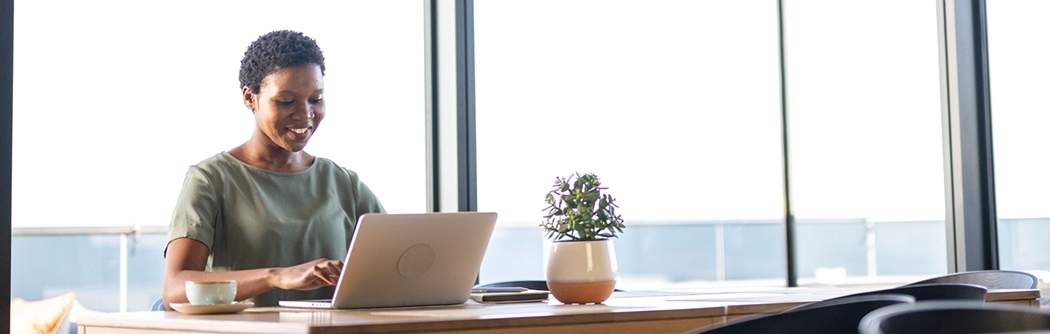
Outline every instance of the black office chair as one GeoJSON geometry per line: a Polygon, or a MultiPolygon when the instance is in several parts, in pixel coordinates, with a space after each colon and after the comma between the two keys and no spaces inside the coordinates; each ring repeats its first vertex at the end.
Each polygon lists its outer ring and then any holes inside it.
{"type": "Polygon", "coordinates": [[[786,312],[753,318],[745,318],[732,321],[720,326],[711,328],[707,327],[695,329],[686,333],[695,334],[699,333],[710,334],[757,333],[806,333],[811,334],[832,333],[836,334],[847,333],[856,333],[861,319],[871,311],[887,306],[914,302],[914,298],[906,295],[882,294],[844,298],[813,308],[791,312],[786,312]]]}
{"type": "Polygon", "coordinates": [[[475,288],[482,288],[505,287],[523,287],[532,290],[542,290],[549,291],[548,287],[545,280],[525,280],[521,281],[510,281],[491,283],[479,285],[475,286],[475,288]]]}
{"type": "Polygon", "coordinates": [[[1003,305],[967,302],[931,301],[905,305],[895,305],[874,311],[863,318],[859,326],[860,333],[864,334],[953,333],[997,333],[1039,330],[1042,334],[1050,330],[1050,314],[1037,308],[1014,305],[1003,305]]]}
{"type": "Polygon", "coordinates": [[[904,286],[911,286],[925,284],[954,283],[965,284],[972,284],[982,286],[988,289],[1034,289],[1038,287],[1038,280],[1034,275],[1027,273],[1018,271],[998,270],[986,270],[984,271],[972,271],[952,274],[911,283],[904,286]]]}
{"type": "Polygon", "coordinates": [[[864,292],[803,305],[784,311],[789,312],[818,307],[825,303],[829,303],[839,299],[860,296],[882,294],[898,294],[909,295],[915,298],[916,301],[949,300],[984,302],[986,298],[987,289],[981,286],[969,284],[962,284],[947,283],[943,284],[931,284],[913,285],[881,290],[864,292]]]}

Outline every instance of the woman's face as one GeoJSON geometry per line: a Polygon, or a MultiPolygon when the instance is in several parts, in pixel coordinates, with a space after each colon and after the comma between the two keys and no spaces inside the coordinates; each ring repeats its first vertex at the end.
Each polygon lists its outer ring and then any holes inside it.
{"type": "Polygon", "coordinates": [[[254,112],[257,126],[253,140],[260,140],[268,147],[276,146],[291,152],[298,152],[302,150],[316,130],[325,114],[323,79],[319,65],[314,64],[282,68],[267,76],[262,80],[258,94],[251,93],[248,87],[242,89],[245,105],[254,112]]]}

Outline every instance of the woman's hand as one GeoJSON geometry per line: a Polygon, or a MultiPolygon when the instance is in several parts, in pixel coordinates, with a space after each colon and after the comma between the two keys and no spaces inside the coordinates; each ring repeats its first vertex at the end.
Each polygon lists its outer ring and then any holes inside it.
{"type": "Polygon", "coordinates": [[[165,270],[163,288],[163,299],[166,305],[189,302],[185,294],[185,281],[236,280],[238,286],[235,300],[241,301],[262,294],[274,288],[293,290],[311,290],[337,283],[343,265],[342,261],[332,261],[325,259],[319,259],[291,267],[275,268],[265,268],[224,272],[205,272],[210,249],[199,241],[188,238],[180,238],[170,241],[166,251],[165,270]]]}
{"type": "Polygon", "coordinates": [[[271,281],[274,287],[289,290],[311,290],[326,286],[335,285],[338,281],[343,265],[341,261],[322,259],[324,258],[294,266],[285,268],[276,268],[274,276],[271,281]]]}

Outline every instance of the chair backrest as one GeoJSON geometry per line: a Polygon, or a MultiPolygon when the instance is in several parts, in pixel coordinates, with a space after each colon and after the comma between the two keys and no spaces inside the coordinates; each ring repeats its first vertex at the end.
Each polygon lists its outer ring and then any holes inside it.
{"type": "Polygon", "coordinates": [[[546,281],[542,280],[526,280],[522,281],[507,281],[503,282],[491,283],[480,285],[475,286],[475,288],[509,287],[523,287],[532,290],[545,290],[549,291],[546,281]]]}
{"type": "Polygon", "coordinates": [[[167,311],[163,302],[163,298],[160,298],[155,301],[151,307],[150,311],[167,311]]]}
{"type": "Polygon", "coordinates": [[[1034,289],[1038,287],[1038,280],[1034,275],[1027,273],[1018,271],[998,270],[987,270],[985,271],[973,271],[951,274],[908,284],[904,286],[927,284],[950,283],[971,284],[982,286],[988,289],[1034,289]]]}
{"type": "Polygon", "coordinates": [[[985,301],[986,297],[987,289],[981,286],[969,284],[956,284],[946,283],[944,284],[928,284],[905,286],[889,289],[865,292],[850,295],[803,305],[790,309],[784,312],[790,312],[812,308],[816,307],[820,307],[826,303],[834,302],[839,299],[860,296],[882,294],[898,294],[909,295],[915,298],[916,301],[945,300],[955,300],[981,302],[985,301]]]}
{"type": "Polygon", "coordinates": [[[1037,308],[1014,305],[1003,305],[966,302],[932,301],[906,305],[895,305],[874,311],[863,318],[859,326],[860,333],[866,334],[949,333],[990,333],[1013,332],[1032,330],[1050,330],[1050,314],[1037,308]]]}
{"type": "Polygon", "coordinates": [[[860,320],[867,314],[876,309],[891,305],[915,302],[913,297],[905,295],[884,294],[852,297],[839,299],[814,308],[792,312],[779,313],[755,318],[747,318],[729,322],[724,325],[710,328],[705,327],[692,330],[686,333],[722,334],[741,333],[809,333],[813,334],[832,333],[856,333],[860,320]]]}

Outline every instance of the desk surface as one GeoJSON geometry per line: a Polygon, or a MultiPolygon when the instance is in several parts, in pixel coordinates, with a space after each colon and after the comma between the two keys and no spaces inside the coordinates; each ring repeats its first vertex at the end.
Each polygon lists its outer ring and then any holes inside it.
{"type": "MultiPolygon", "coordinates": [[[[402,308],[347,310],[313,310],[277,307],[252,308],[238,314],[214,315],[187,315],[176,312],[148,312],[116,313],[80,318],[77,323],[81,334],[147,332],[162,333],[173,332],[270,333],[376,333],[421,331],[438,332],[492,333],[501,332],[578,332],[582,330],[644,330],[648,332],[679,332],[720,322],[736,317],[750,314],[775,312],[810,302],[842,296],[871,289],[825,288],[754,288],[729,291],[675,291],[619,292],[602,305],[563,305],[556,301],[509,304],[482,304],[471,301],[460,305],[402,308]]],[[[1038,305],[1039,290],[995,290],[988,293],[988,301],[1038,305]]]]}

